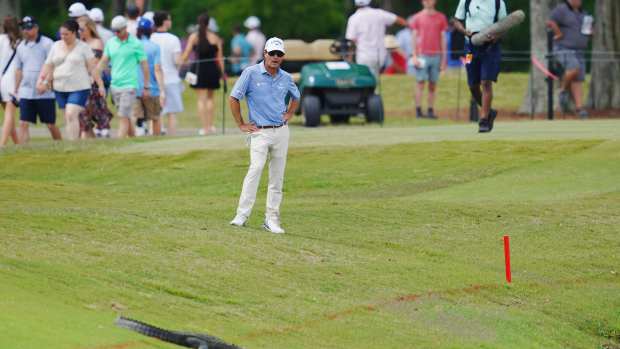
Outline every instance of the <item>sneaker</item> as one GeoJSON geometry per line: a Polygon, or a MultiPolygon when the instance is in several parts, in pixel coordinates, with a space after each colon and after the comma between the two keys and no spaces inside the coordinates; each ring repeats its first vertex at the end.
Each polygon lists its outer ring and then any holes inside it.
{"type": "Polygon", "coordinates": [[[281,227],[277,219],[276,219],[270,218],[272,219],[265,219],[263,226],[265,230],[275,234],[284,234],[285,232],[281,227]]]}
{"type": "Polygon", "coordinates": [[[493,130],[494,124],[494,122],[496,118],[498,113],[497,110],[491,109],[489,114],[488,116],[489,132],[493,130]]]}
{"type": "Polygon", "coordinates": [[[488,118],[484,118],[479,120],[479,133],[487,133],[491,131],[491,128],[489,124],[489,120],[488,118]]]}
{"type": "Polygon", "coordinates": [[[432,119],[437,119],[437,117],[435,116],[433,108],[428,108],[427,117],[427,118],[432,119]]]}
{"type": "Polygon", "coordinates": [[[579,110],[578,115],[581,119],[587,119],[589,115],[586,109],[583,108],[579,110]]]}
{"type": "Polygon", "coordinates": [[[96,128],[94,129],[94,133],[96,137],[97,138],[101,138],[102,136],[102,130],[98,128],[96,128]]]}
{"type": "Polygon", "coordinates": [[[570,104],[570,96],[569,92],[564,90],[565,91],[560,91],[559,96],[559,102],[562,112],[565,113],[569,112],[570,104]]]}
{"type": "Polygon", "coordinates": [[[424,118],[424,116],[422,112],[422,109],[418,107],[416,109],[416,118],[420,119],[423,118],[424,118]]]}
{"type": "Polygon", "coordinates": [[[205,136],[206,134],[206,133],[204,129],[205,128],[200,128],[198,131],[198,135],[201,136],[205,136]]]}
{"type": "Polygon", "coordinates": [[[237,227],[243,227],[246,225],[247,221],[247,217],[240,215],[236,215],[232,221],[229,224],[237,227]]]}
{"type": "Polygon", "coordinates": [[[142,137],[147,135],[147,130],[143,127],[136,127],[135,132],[136,137],[142,137]]]}
{"type": "Polygon", "coordinates": [[[101,132],[101,137],[104,138],[110,138],[110,129],[102,129],[101,132]]]}

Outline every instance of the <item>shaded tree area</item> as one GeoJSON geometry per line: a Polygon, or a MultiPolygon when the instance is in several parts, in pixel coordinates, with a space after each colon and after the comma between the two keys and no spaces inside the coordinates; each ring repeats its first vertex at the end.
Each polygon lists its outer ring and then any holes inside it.
{"type": "Polygon", "coordinates": [[[620,108],[620,1],[603,1],[599,0],[596,4],[596,13],[595,34],[593,38],[593,55],[596,59],[592,65],[592,80],[588,104],[592,108],[597,109],[620,108]]]}

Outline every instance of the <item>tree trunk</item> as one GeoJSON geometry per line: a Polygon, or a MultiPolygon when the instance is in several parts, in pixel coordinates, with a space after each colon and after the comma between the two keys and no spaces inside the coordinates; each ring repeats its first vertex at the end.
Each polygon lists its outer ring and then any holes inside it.
{"type": "Polygon", "coordinates": [[[16,0],[0,0],[0,15],[3,17],[9,15],[14,16],[18,18],[20,17],[20,2],[16,0]]]}
{"type": "MultiPolygon", "coordinates": [[[[551,11],[559,1],[557,0],[530,0],[530,29],[531,35],[530,39],[532,56],[542,63],[546,66],[547,64],[546,56],[547,52],[547,34],[546,21],[549,17],[551,11]]],[[[539,113],[546,111],[547,107],[547,85],[546,76],[532,65],[530,72],[530,79],[524,100],[519,110],[519,113],[527,114],[532,112],[539,113]]]]}
{"type": "Polygon", "coordinates": [[[594,109],[599,109],[620,108],[620,64],[620,1],[600,1],[596,1],[595,20],[595,27],[593,41],[593,51],[592,74],[588,106],[594,109]]]}

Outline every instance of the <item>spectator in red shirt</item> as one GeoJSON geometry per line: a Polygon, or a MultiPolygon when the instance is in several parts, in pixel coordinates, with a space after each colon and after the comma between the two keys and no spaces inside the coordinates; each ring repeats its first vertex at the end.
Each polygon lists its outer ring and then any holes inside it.
{"type": "Polygon", "coordinates": [[[421,0],[424,9],[415,15],[409,24],[412,31],[412,42],[413,50],[412,61],[416,75],[417,87],[415,95],[416,111],[416,117],[419,118],[427,117],[432,119],[436,118],[434,111],[434,103],[437,83],[439,79],[439,72],[445,70],[447,63],[447,54],[445,34],[448,28],[448,22],[446,16],[436,10],[436,0],[421,0]],[[422,98],[425,86],[428,80],[428,112],[426,116],[422,112],[422,98]]]}

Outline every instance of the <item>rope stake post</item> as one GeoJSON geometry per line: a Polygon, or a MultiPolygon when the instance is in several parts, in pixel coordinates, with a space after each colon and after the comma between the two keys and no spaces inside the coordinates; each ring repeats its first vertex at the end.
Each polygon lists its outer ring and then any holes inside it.
{"type": "Polygon", "coordinates": [[[505,267],[505,274],[507,283],[510,284],[512,280],[511,275],[511,271],[510,250],[510,238],[507,234],[503,237],[504,245],[505,267]]]}

